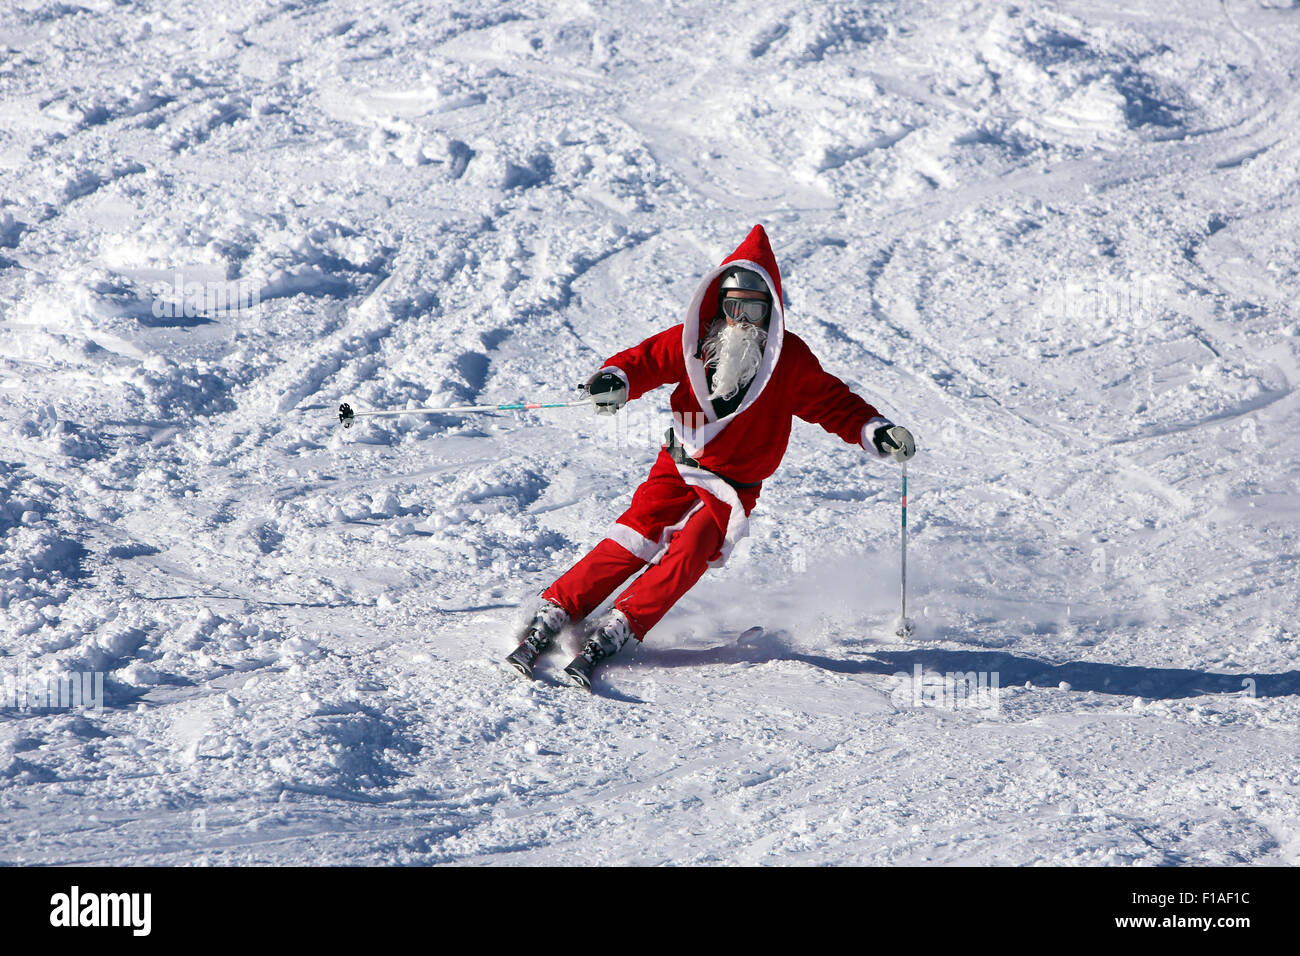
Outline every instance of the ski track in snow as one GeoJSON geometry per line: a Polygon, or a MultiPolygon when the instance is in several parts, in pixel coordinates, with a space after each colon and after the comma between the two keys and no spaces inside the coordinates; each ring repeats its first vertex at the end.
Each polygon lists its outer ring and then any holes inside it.
{"type": "Polygon", "coordinates": [[[684,0],[646,18],[643,6],[415,2],[69,4],[19,0],[0,28],[0,663],[8,688],[91,671],[106,675],[103,710],[0,708],[0,862],[53,864],[1296,864],[1300,859],[1297,349],[1300,290],[1300,8],[1283,0],[1117,4],[775,4],[758,11],[684,0]],[[502,669],[524,604],[594,543],[648,469],[667,421],[665,391],[598,421],[585,410],[374,419],[342,432],[333,419],[341,398],[369,408],[568,398],[604,357],[676,322],[695,282],[758,221],[772,234],[794,328],[825,364],[919,437],[910,479],[909,601],[916,639],[896,639],[898,472],[808,425],[797,425],[783,469],[765,486],[749,539],[639,646],[603,667],[593,696],[559,684],[572,633],[529,685],[502,669]],[[938,706],[956,674],[998,675],[996,706],[938,706]]]}

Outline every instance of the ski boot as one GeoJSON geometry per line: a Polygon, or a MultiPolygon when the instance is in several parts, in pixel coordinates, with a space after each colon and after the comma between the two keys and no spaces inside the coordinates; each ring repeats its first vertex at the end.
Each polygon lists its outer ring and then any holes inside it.
{"type": "Polygon", "coordinates": [[[595,666],[598,662],[615,654],[624,647],[633,634],[627,619],[621,612],[615,610],[610,612],[591,634],[584,645],[581,653],[564,669],[575,684],[588,690],[592,689],[592,676],[595,666]]]}
{"type": "Polygon", "coordinates": [[[568,614],[560,607],[544,600],[538,608],[530,625],[525,629],[523,640],[518,646],[505,660],[525,677],[532,679],[535,665],[540,656],[551,644],[560,631],[569,620],[568,614]]]}

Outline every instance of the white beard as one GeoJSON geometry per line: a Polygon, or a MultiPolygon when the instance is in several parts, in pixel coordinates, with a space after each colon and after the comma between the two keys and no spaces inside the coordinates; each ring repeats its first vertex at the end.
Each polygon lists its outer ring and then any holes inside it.
{"type": "Polygon", "coordinates": [[[728,400],[753,379],[761,363],[767,335],[767,329],[747,323],[728,324],[724,318],[715,321],[704,341],[701,352],[705,365],[714,369],[712,390],[709,399],[728,400]]]}

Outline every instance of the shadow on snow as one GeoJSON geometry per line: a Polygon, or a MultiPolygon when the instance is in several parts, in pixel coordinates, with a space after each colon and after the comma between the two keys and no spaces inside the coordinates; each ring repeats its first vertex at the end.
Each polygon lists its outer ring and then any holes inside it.
{"type": "Polygon", "coordinates": [[[640,648],[637,657],[660,667],[687,667],[731,663],[759,663],[782,660],[804,663],[833,673],[891,676],[901,673],[911,676],[918,664],[924,671],[944,673],[996,672],[1001,687],[1029,684],[1039,687],[1056,687],[1064,681],[1072,690],[1156,699],[1175,699],[1217,694],[1230,694],[1260,697],[1300,696],[1300,672],[1225,674],[1193,669],[1151,667],[1075,661],[1056,664],[1000,651],[960,651],[933,649],[890,651],[849,650],[856,660],[796,652],[782,644],[777,635],[766,635],[755,644],[730,644],[704,649],[666,649],[640,648]]]}

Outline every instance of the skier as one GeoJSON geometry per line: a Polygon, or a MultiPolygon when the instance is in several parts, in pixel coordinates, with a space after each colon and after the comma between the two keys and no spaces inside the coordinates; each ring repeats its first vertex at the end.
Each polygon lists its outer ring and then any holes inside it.
{"type": "Polygon", "coordinates": [[[815,423],[848,442],[904,462],[916,452],[909,430],[894,424],[822,367],[805,342],[785,329],[779,271],[765,231],[757,224],[737,249],[700,281],[682,323],[612,357],[588,380],[587,390],[598,414],[613,414],[626,403],[664,384],[676,384],[671,397],[672,425],[650,474],[634,494],[630,507],[591,551],[543,592],[541,603],[508,662],[529,678],[537,660],[568,622],[583,620],[634,573],[646,569],[622,591],[585,641],[581,653],[564,669],[574,682],[590,689],[594,665],[622,649],[630,638],[641,640],[710,567],[721,566],[744,534],[764,480],[776,471],[787,447],[793,416],[815,423]]]}

